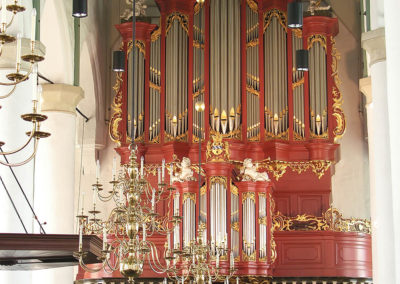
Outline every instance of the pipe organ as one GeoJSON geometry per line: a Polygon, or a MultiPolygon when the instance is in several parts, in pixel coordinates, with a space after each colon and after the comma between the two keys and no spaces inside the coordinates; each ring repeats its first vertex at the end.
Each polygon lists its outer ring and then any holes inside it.
{"type": "MultiPolygon", "coordinates": [[[[110,137],[119,144],[118,150],[123,163],[127,161],[129,141],[127,130],[130,123],[135,124],[135,141],[150,173],[163,157],[168,163],[175,164],[185,156],[193,162],[194,179],[199,177],[197,163],[201,154],[202,181],[200,187],[197,181],[177,182],[171,210],[183,219],[167,240],[175,250],[181,250],[196,237],[198,225],[205,227],[204,237],[213,249],[218,245],[226,246],[228,252],[220,256],[222,269],[229,269],[229,261],[233,258],[239,275],[273,275],[275,267],[286,266],[288,272],[293,264],[279,253],[285,248],[278,248],[274,238],[273,216],[278,211],[289,216],[308,214],[319,216],[328,210],[331,187],[331,168],[336,160],[337,141],[345,131],[345,118],[341,108],[342,98],[338,86],[337,61],[339,56],[334,43],[334,38],[338,32],[338,19],[326,15],[305,16],[303,29],[287,29],[287,0],[207,0],[201,5],[192,0],[156,0],[161,12],[160,24],[136,23],[137,40],[133,49],[137,54],[135,88],[132,94],[129,71],[117,74],[116,93],[113,103],[114,113],[110,121],[110,137]],[[257,170],[267,171],[272,181],[248,181],[241,179],[239,173],[246,157],[257,161],[257,170]],[[300,49],[309,49],[309,72],[295,70],[295,52],[300,49]],[[205,102],[205,112],[197,112],[195,105],[199,102],[205,102]]],[[[122,49],[128,52],[131,47],[131,22],[116,26],[123,37],[122,49]]],[[[132,63],[127,52],[127,66],[132,63]]]]}
{"type": "MultiPolygon", "coordinates": [[[[137,79],[134,96],[131,92],[129,71],[122,73],[122,83],[116,87],[115,109],[110,130],[112,139],[122,145],[129,143],[127,134],[128,123],[135,123],[135,141],[161,144],[174,141],[192,143],[198,142],[200,137],[207,140],[210,133],[221,133],[226,138],[242,141],[257,142],[276,140],[293,142],[312,140],[325,140],[332,143],[343,134],[345,127],[344,115],[340,107],[341,100],[331,63],[335,61],[333,38],[337,32],[337,19],[325,16],[305,16],[303,30],[287,29],[286,3],[269,0],[210,0],[201,5],[190,1],[174,0],[170,6],[160,0],[161,16],[160,27],[139,22],[136,28],[146,30],[136,42],[135,47],[139,61],[135,64],[137,79]],[[295,51],[302,48],[309,49],[309,72],[295,71],[295,51]],[[196,102],[205,102],[206,113],[195,112],[196,102]],[[147,61],[150,66],[146,68],[147,61]]],[[[129,23],[117,26],[124,38],[123,49],[129,52],[131,48],[129,41],[129,23]]],[[[130,59],[128,52],[128,67],[130,59]]]]}

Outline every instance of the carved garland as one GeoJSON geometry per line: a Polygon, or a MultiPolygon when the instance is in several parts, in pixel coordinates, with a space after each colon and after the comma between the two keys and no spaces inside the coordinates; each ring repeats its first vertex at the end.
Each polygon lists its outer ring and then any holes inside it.
{"type": "Polygon", "coordinates": [[[121,138],[122,140],[121,134],[119,131],[119,126],[123,119],[122,116],[122,99],[123,101],[122,87],[123,81],[122,76],[122,72],[118,72],[116,75],[116,82],[114,86],[113,87],[114,92],[115,90],[115,95],[112,104],[112,109],[113,113],[112,113],[109,125],[109,134],[112,141],[116,143],[121,144],[121,138]]]}
{"type": "Polygon", "coordinates": [[[312,44],[319,42],[324,49],[326,54],[327,50],[327,40],[326,36],[319,34],[315,34],[310,36],[309,36],[307,40],[307,45],[308,51],[314,45],[312,44]]]}

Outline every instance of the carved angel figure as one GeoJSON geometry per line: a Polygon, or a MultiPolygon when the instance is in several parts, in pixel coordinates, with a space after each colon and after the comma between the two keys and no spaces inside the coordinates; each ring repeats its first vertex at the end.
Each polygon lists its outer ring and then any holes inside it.
{"type": "Polygon", "coordinates": [[[177,173],[171,175],[171,178],[172,182],[179,182],[192,181],[196,180],[193,176],[193,171],[191,168],[191,162],[189,158],[185,157],[184,157],[180,165],[178,165],[178,168],[180,168],[180,171],[177,173]]]}
{"type": "Polygon", "coordinates": [[[243,181],[268,181],[270,180],[267,173],[265,172],[257,172],[257,167],[253,165],[252,160],[253,159],[248,158],[246,159],[245,159],[243,163],[243,167],[240,172],[243,181]]]}

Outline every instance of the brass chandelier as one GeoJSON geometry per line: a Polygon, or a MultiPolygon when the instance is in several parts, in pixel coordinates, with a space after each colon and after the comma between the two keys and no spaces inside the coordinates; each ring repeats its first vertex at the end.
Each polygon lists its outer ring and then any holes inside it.
{"type": "Polygon", "coordinates": [[[32,88],[33,92],[32,101],[33,105],[31,113],[21,115],[22,120],[32,122],[32,130],[26,133],[28,137],[27,141],[22,145],[13,150],[5,151],[2,148],[6,143],[0,140],[0,155],[4,156],[5,161],[0,160],[1,165],[14,167],[23,165],[29,162],[35,157],[37,150],[39,140],[50,136],[49,133],[41,131],[40,128],[41,123],[47,119],[47,116],[40,114],[40,102],[41,88],[37,88],[37,63],[45,59],[34,51],[36,43],[35,39],[36,23],[36,9],[32,10],[31,38],[30,45],[30,53],[21,56],[21,34],[19,34],[15,37],[7,33],[7,30],[13,22],[16,15],[21,12],[25,11],[25,7],[20,5],[17,0],[11,5],[6,5],[7,1],[6,0],[2,0],[0,34],[0,57],[2,54],[4,45],[17,41],[15,71],[6,75],[9,82],[0,82],[0,86],[8,86],[12,87],[10,91],[4,95],[0,95],[0,99],[5,99],[9,97],[15,92],[17,85],[29,79],[32,74],[33,78],[33,84],[32,88]],[[8,161],[7,156],[15,154],[21,151],[33,142],[33,151],[27,158],[20,162],[12,163],[8,161]],[[25,74],[21,72],[21,59],[29,64],[29,69],[25,74]],[[7,11],[12,13],[12,18],[8,23],[7,21],[7,11]]]}

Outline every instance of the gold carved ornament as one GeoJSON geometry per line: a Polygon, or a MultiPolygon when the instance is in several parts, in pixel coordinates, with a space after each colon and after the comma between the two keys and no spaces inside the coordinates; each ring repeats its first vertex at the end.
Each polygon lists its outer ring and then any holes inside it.
{"type": "Polygon", "coordinates": [[[229,144],[227,141],[223,141],[223,137],[221,133],[215,132],[211,137],[207,144],[206,153],[206,158],[207,162],[220,162],[229,161],[230,159],[230,155],[229,144]]]}
{"type": "Polygon", "coordinates": [[[122,116],[122,104],[123,100],[122,85],[123,85],[122,72],[118,72],[117,74],[116,72],[116,82],[113,88],[115,95],[111,105],[112,111],[111,117],[109,125],[109,133],[111,140],[119,145],[121,144],[121,138],[122,140],[121,134],[119,131],[119,126],[123,119],[122,116]]]}
{"type": "Polygon", "coordinates": [[[343,100],[342,95],[339,89],[340,81],[338,73],[338,62],[340,59],[340,55],[336,47],[336,43],[332,35],[331,37],[332,49],[331,56],[332,54],[332,69],[333,85],[332,89],[333,105],[333,115],[336,120],[336,126],[333,132],[334,137],[334,142],[337,143],[340,138],[344,135],[346,128],[346,121],[344,113],[342,108],[343,100]]]}
{"type": "Polygon", "coordinates": [[[265,168],[268,172],[273,174],[274,178],[278,181],[286,172],[288,167],[289,168],[296,173],[300,174],[310,169],[311,169],[316,176],[321,179],[331,166],[333,163],[332,161],[324,160],[315,160],[303,162],[304,161],[295,161],[291,162],[275,160],[266,159],[258,163],[260,168],[265,168]]]}
{"type": "Polygon", "coordinates": [[[250,255],[246,254],[242,249],[242,257],[243,261],[247,262],[252,261],[256,261],[256,250],[254,250],[254,252],[250,255]]]}
{"type": "Polygon", "coordinates": [[[246,0],[247,4],[251,10],[255,13],[259,12],[258,11],[258,7],[257,3],[253,0],[246,0]]]}
{"type": "Polygon", "coordinates": [[[371,223],[369,220],[357,218],[344,218],[338,209],[330,208],[319,217],[305,214],[292,217],[282,215],[280,212],[273,216],[272,223],[273,221],[273,227],[275,231],[322,231],[345,232],[353,232],[371,234],[371,223]]]}
{"type": "Polygon", "coordinates": [[[263,29],[264,33],[271,23],[273,17],[275,17],[278,19],[279,23],[283,28],[285,31],[286,33],[287,31],[287,22],[286,13],[279,10],[279,9],[274,8],[270,10],[265,12],[264,15],[264,25],[263,29]]]}
{"type": "Polygon", "coordinates": [[[238,191],[239,193],[238,187],[232,183],[231,182],[230,189],[232,194],[236,196],[238,196],[238,191]]]}
{"type": "Polygon", "coordinates": [[[231,223],[231,229],[237,232],[239,232],[239,222],[235,222],[231,223]]]}
{"type": "Polygon", "coordinates": [[[223,176],[214,176],[210,178],[210,181],[211,185],[216,183],[221,184],[225,186],[226,189],[227,187],[227,177],[223,176]]]}
{"type": "Polygon", "coordinates": [[[310,36],[309,36],[307,40],[308,51],[309,50],[310,50],[314,44],[315,43],[319,42],[322,47],[324,48],[326,54],[327,50],[327,39],[325,35],[318,34],[314,34],[310,36]]]}
{"type": "Polygon", "coordinates": [[[302,38],[302,30],[298,28],[294,29],[292,29],[292,33],[294,34],[296,38],[302,38]]]}
{"type": "Polygon", "coordinates": [[[188,16],[184,14],[182,14],[178,12],[174,12],[167,17],[166,22],[166,33],[167,35],[170,30],[174,21],[177,20],[178,20],[182,28],[185,30],[186,34],[188,34],[188,27],[189,23],[188,16]]]}
{"type": "MultiPolygon", "coordinates": [[[[270,256],[271,260],[271,264],[275,262],[277,258],[276,243],[274,239],[274,235],[275,227],[272,225],[270,229],[270,233],[271,237],[270,242],[270,251],[271,255],[270,256]]],[[[269,199],[270,201],[269,206],[269,210],[270,216],[274,216],[273,213],[275,210],[275,202],[273,198],[271,193],[269,193],[269,199]]]]}
{"type": "MultiPolygon", "coordinates": [[[[146,53],[145,50],[146,49],[145,44],[142,40],[135,40],[135,46],[139,51],[140,52],[145,56],[146,53]]],[[[129,54],[131,52],[132,48],[132,40],[128,42],[127,54],[129,54]]]]}
{"type": "Polygon", "coordinates": [[[253,201],[254,203],[256,202],[255,199],[255,193],[253,192],[245,192],[243,193],[242,194],[242,204],[245,200],[249,199],[253,201]]]}
{"type": "Polygon", "coordinates": [[[294,89],[298,87],[303,85],[304,83],[304,77],[303,77],[297,81],[292,83],[292,89],[294,89]]]}
{"type": "Polygon", "coordinates": [[[192,200],[195,205],[196,203],[196,193],[189,192],[185,192],[183,195],[183,199],[182,203],[184,204],[187,199],[188,199],[192,200]]]}
{"type": "MultiPolygon", "coordinates": [[[[151,42],[155,42],[156,41],[160,38],[161,34],[161,25],[156,29],[158,30],[153,31],[153,33],[151,35],[151,42]]],[[[161,21],[161,16],[160,19],[161,21]]]]}

